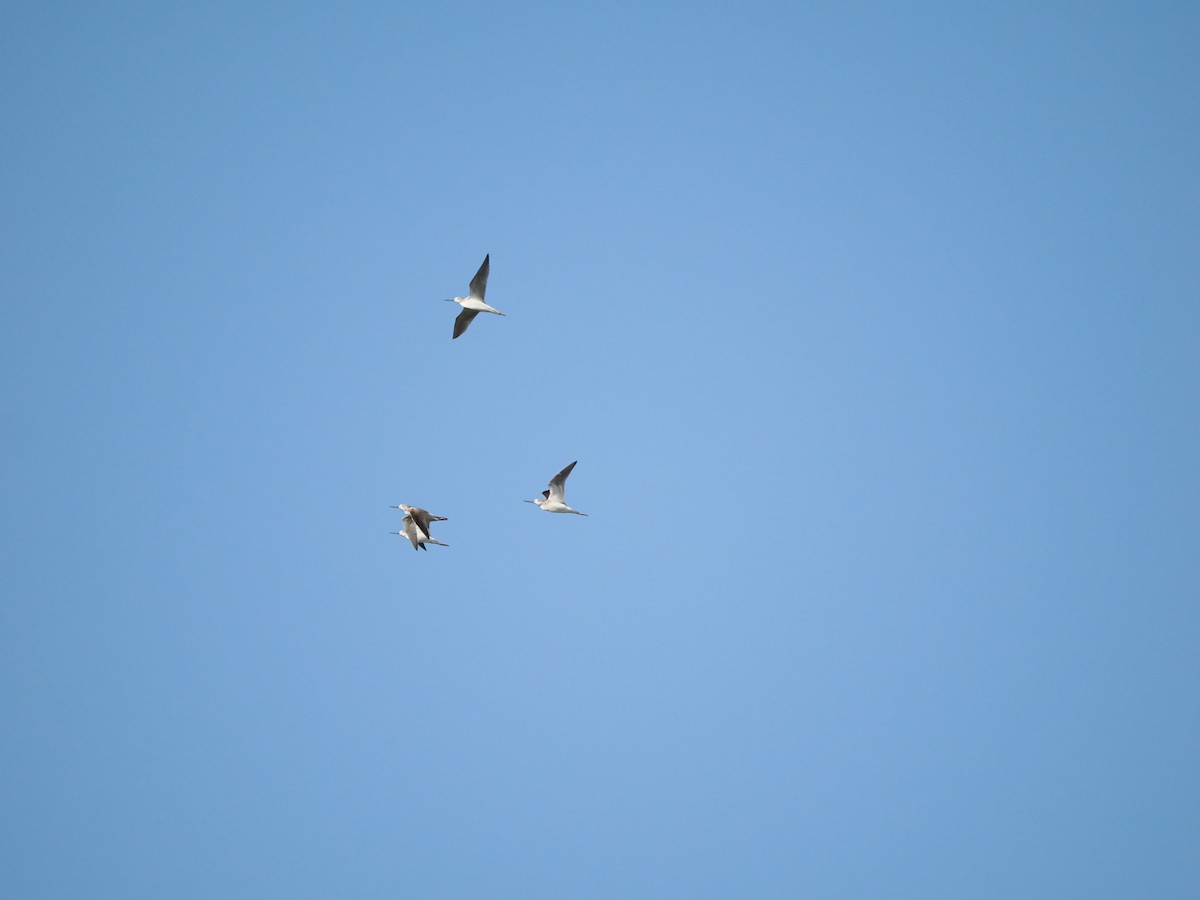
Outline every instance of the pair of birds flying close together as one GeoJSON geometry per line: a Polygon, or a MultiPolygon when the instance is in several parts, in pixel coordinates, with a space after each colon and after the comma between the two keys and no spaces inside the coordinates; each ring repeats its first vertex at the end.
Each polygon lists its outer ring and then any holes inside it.
{"type": "MultiPolygon", "coordinates": [[[[490,254],[488,254],[470,283],[468,296],[447,298],[447,302],[456,302],[463,308],[455,320],[452,339],[458,339],[481,311],[503,316],[505,314],[487,304],[484,299],[490,267],[490,254]]],[[[450,546],[432,537],[430,524],[435,521],[447,521],[446,517],[436,516],[421,508],[403,504],[392,506],[406,514],[402,522],[402,530],[391,533],[407,537],[415,550],[427,550],[427,544],[450,546]]],[[[574,461],[554,476],[540,498],[524,501],[536,504],[544,511],[555,513],[567,513],[586,516],[587,514],[569,507],[565,501],[565,482],[578,461],[574,461]]]]}
{"type": "Polygon", "coordinates": [[[400,504],[392,507],[400,510],[406,514],[402,522],[402,531],[391,533],[409,538],[414,550],[427,550],[426,544],[431,543],[441,546],[450,546],[433,538],[430,529],[430,522],[435,521],[447,521],[446,517],[434,516],[424,509],[404,504],[400,504]]]}
{"type": "MultiPolygon", "coordinates": [[[[433,515],[424,509],[404,504],[391,506],[405,513],[402,523],[403,530],[391,533],[409,538],[414,550],[427,550],[427,544],[446,546],[450,545],[431,537],[431,523],[435,521],[447,521],[446,517],[433,515]]],[[[540,498],[524,501],[538,505],[544,511],[555,513],[566,513],[587,516],[587,514],[569,507],[565,501],[565,481],[577,463],[575,460],[554,476],[540,498]]]]}

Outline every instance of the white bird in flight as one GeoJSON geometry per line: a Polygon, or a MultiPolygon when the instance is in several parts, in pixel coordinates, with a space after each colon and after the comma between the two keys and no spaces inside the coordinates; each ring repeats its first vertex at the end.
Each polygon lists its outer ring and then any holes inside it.
{"type": "Polygon", "coordinates": [[[586,516],[587,514],[569,507],[565,502],[565,481],[577,463],[577,460],[564,468],[550,480],[548,490],[542,492],[542,498],[524,501],[536,504],[544,511],[555,513],[571,513],[586,516]]]}
{"type": "Polygon", "coordinates": [[[465,332],[467,328],[479,312],[487,312],[502,316],[506,315],[487,304],[484,300],[490,265],[490,254],[488,254],[469,285],[469,293],[467,297],[446,298],[446,302],[457,302],[463,309],[455,319],[452,339],[456,339],[465,332]]]}
{"type": "Polygon", "coordinates": [[[410,516],[406,516],[403,520],[404,532],[390,532],[393,534],[407,536],[412,544],[414,550],[420,549],[427,550],[426,545],[430,543],[441,546],[449,546],[448,544],[423,534],[410,516]]]}

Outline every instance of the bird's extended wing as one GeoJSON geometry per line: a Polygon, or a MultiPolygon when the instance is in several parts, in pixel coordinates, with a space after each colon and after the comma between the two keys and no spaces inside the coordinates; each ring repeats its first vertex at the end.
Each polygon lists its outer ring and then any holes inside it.
{"type": "Polygon", "coordinates": [[[409,539],[415,551],[419,549],[419,533],[417,530],[412,517],[407,514],[402,521],[403,532],[409,539]]]}
{"type": "Polygon", "coordinates": [[[466,331],[469,325],[477,315],[478,311],[464,308],[456,318],[454,324],[453,336],[452,339],[456,339],[466,331]]]}
{"type": "Polygon", "coordinates": [[[490,268],[490,254],[488,254],[473,279],[471,280],[469,288],[469,295],[483,301],[485,296],[486,287],[490,268]]]}
{"type": "Polygon", "coordinates": [[[549,484],[549,490],[551,498],[565,503],[565,481],[577,463],[576,460],[563,469],[552,478],[549,484]]]}
{"type": "Polygon", "coordinates": [[[445,517],[432,516],[428,511],[421,508],[411,507],[409,512],[417,526],[426,538],[432,538],[430,527],[431,521],[446,521],[445,517]]]}

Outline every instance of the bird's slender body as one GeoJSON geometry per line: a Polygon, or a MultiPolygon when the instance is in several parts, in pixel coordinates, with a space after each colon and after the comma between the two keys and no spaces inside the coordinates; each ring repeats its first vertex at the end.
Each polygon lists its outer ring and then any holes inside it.
{"type": "Polygon", "coordinates": [[[468,296],[462,297],[447,298],[447,302],[455,302],[461,306],[462,310],[455,319],[452,339],[456,339],[464,332],[480,311],[502,316],[506,315],[488,304],[484,300],[490,267],[490,254],[488,254],[470,284],[468,296]]]}
{"type": "Polygon", "coordinates": [[[579,511],[568,506],[565,501],[565,481],[577,463],[577,460],[568,465],[554,476],[549,483],[548,489],[542,493],[542,497],[525,501],[536,504],[544,511],[555,513],[568,513],[586,516],[587,514],[579,511]]]}

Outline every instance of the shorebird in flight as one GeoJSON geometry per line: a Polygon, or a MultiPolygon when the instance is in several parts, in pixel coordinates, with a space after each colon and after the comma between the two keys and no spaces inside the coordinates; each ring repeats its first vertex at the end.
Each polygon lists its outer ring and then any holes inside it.
{"type": "Polygon", "coordinates": [[[524,501],[536,504],[544,511],[555,513],[569,513],[586,516],[587,514],[569,507],[565,502],[565,481],[577,463],[577,460],[564,468],[550,480],[548,490],[542,492],[541,498],[524,501]]]}
{"type": "Polygon", "coordinates": [[[463,309],[455,319],[452,339],[456,339],[465,332],[479,312],[487,312],[502,316],[506,315],[487,304],[484,300],[489,272],[490,262],[490,254],[488,254],[474,277],[470,283],[468,297],[447,298],[446,302],[457,302],[463,309]]]}
{"type": "Polygon", "coordinates": [[[433,544],[441,546],[450,546],[445,543],[424,534],[415,523],[411,516],[405,516],[403,520],[404,531],[392,532],[390,533],[408,537],[414,549],[427,550],[427,544],[433,544]]]}
{"type": "Polygon", "coordinates": [[[424,509],[404,504],[400,504],[391,506],[406,513],[406,518],[412,518],[415,522],[418,528],[425,538],[431,538],[430,523],[433,521],[447,521],[447,517],[434,516],[424,509]]]}

